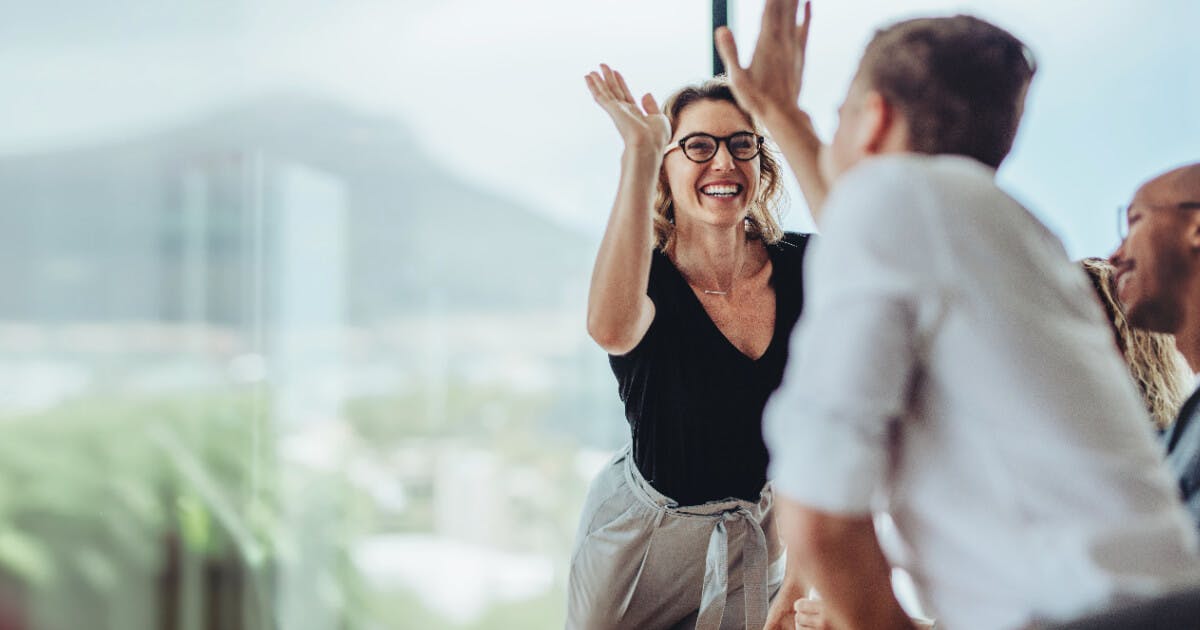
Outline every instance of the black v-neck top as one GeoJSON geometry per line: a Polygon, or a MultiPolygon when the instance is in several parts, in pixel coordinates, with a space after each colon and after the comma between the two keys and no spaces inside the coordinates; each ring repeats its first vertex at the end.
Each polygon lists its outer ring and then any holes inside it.
{"type": "Polygon", "coordinates": [[[754,361],[732,344],[714,323],[682,275],[664,253],[654,251],[647,292],[655,306],[655,318],[638,346],[625,355],[609,357],[632,433],[634,458],[640,472],[655,489],[685,506],[734,497],[756,502],[766,481],[767,453],[761,429],[762,413],[768,397],[780,383],[788,355],[789,337],[803,307],[802,262],[810,234],[787,233],[779,243],[766,247],[772,263],[771,284],[775,291],[776,312],[774,336],[763,356],[754,361]]]}

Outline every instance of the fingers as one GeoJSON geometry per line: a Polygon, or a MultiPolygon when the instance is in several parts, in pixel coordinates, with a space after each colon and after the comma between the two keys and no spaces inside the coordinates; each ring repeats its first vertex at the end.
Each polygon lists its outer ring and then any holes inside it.
{"type": "Polygon", "coordinates": [[[794,609],[797,614],[814,615],[818,615],[822,613],[823,609],[823,605],[820,600],[815,600],[807,598],[800,598],[794,604],[794,609]]]}
{"type": "Polygon", "coordinates": [[[762,630],[794,630],[795,627],[794,614],[789,606],[784,605],[784,602],[777,599],[770,607],[766,621],[762,630]]]}
{"type": "Polygon", "coordinates": [[[605,64],[601,64],[601,68],[605,82],[610,92],[617,100],[626,101],[630,103],[634,102],[632,96],[625,85],[622,77],[610,67],[605,64]]]}
{"type": "Polygon", "coordinates": [[[654,98],[650,93],[646,93],[641,100],[642,106],[646,113],[651,116],[660,114],[662,113],[654,98]]]}
{"type": "Polygon", "coordinates": [[[760,39],[774,37],[779,29],[779,25],[782,21],[782,13],[787,0],[767,0],[764,6],[762,20],[760,26],[760,39]]]}
{"type": "Polygon", "coordinates": [[[714,34],[715,42],[719,56],[731,78],[733,77],[735,73],[740,73],[742,69],[740,65],[736,43],[732,32],[727,27],[723,26],[718,28],[714,34]]]}
{"type": "Polygon", "coordinates": [[[622,98],[629,103],[634,103],[635,100],[623,76],[618,71],[613,71],[617,81],[617,84],[620,89],[622,98]]]}
{"type": "Polygon", "coordinates": [[[810,31],[811,17],[811,2],[806,0],[804,7],[804,19],[802,23],[794,27],[795,35],[795,57],[794,70],[796,78],[798,84],[801,84],[803,76],[806,59],[806,50],[810,31]]]}
{"type": "Polygon", "coordinates": [[[585,81],[588,88],[594,99],[599,100],[602,96],[601,90],[595,77],[595,73],[588,73],[585,77],[585,81]]]}
{"type": "Polygon", "coordinates": [[[605,81],[615,86],[616,82],[613,70],[606,64],[601,63],[600,66],[602,75],[605,81]]]}
{"type": "Polygon", "coordinates": [[[825,628],[823,610],[823,605],[821,601],[807,598],[803,598],[795,601],[794,606],[795,613],[796,627],[805,629],[818,630],[825,628]]]}
{"type": "Polygon", "coordinates": [[[603,105],[608,101],[626,102],[633,105],[635,102],[623,77],[617,72],[605,64],[601,64],[601,70],[590,72],[585,78],[594,98],[603,105]]]}
{"type": "Polygon", "coordinates": [[[764,10],[760,33],[760,39],[766,37],[778,40],[786,37],[794,24],[795,26],[798,4],[798,0],[767,0],[764,10]]]}
{"type": "MultiPolygon", "coordinates": [[[[786,4],[784,12],[781,19],[778,36],[782,39],[786,39],[788,35],[792,34],[793,28],[797,23],[797,16],[799,0],[789,0],[786,4]]],[[[805,4],[806,8],[810,5],[806,0],[805,4]]]]}
{"type": "Polygon", "coordinates": [[[804,17],[803,22],[795,26],[795,39],[798,52],[802,55],[806,48],[809,34],[809,28],[811,21],[811,1],[806,0],[804,7],[804,17]]]}
{"type": "Polygon", "coordinates": [[[603,79],[598,73],[594,71],[585,76],[586,83],[595,100],[603,105],[607,101],[613,100],[614,97],[603,79]]]}

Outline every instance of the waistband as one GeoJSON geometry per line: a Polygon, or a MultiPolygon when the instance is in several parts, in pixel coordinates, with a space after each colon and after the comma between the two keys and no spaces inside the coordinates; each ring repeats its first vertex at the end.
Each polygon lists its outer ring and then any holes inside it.
{"type": "MultiPolygon", "coordinates": [[[[735,498],[707,502],[699,505],[681,506],[651,486],[636,467],[630,443],[618,454],[614,464],[624,458],[622,467],[629,486],[635,497],[656,512],[655,528],[659,527],[665,517],[708,520],[713,524],[707,547],[704,580],[696,630],[719,630],[726,605],[730,558],[728,546],[730,528],[742,527],[744,531],[742,551],[743,565],[743,590],[745,601],[745,628],[760,628],[765,625],[768,605],[768,548],[761,522],[773,504],[773,493],[769,483],[764,486],[757,503],[735,498]]],[[[780,565],[770,567],[770,574],[779,574],[780,565]]],[[[777,562],[784,561],[782,553],[777,562]]]]}

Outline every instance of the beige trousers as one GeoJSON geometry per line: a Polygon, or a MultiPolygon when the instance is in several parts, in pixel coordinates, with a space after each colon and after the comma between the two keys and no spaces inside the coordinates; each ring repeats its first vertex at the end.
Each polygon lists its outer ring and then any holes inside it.
{"type": "Polygon", "coordinates": [[[644,630],[684,628],[701,630],[762,629],[770,599],[778,590],[784,574],[784,554],[772,516],[772,493],[768,483],[756,504],[734,498],[695,506],[679,506],[650,486],[637,469],[629,445],[613,459],[591,484],[582,514],[569,572],[567,630],[626,628],[644,630]]]}

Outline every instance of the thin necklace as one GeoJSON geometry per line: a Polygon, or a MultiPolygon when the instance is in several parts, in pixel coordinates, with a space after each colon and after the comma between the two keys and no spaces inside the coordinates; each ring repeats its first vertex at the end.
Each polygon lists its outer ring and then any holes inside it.
{"type": "Polygon", "coordinates": [[[702,293],[706,295],[726,296],[732,289],[732,284],[740,273],[745,264],[747,253],[742,259],[735,272],[729,289],[723,290],[719,290],[701,289],[702,293]]]}
{"type": "MultiPolygon", "coordinates": [[[[746,259],[749,255],[749,252],[745,252],[739,264],[737,269],[734,273],[731,282],[730,288],[725,290],[719,290],[701,289],[702,293],[706,295],[726,296],[732,289],[732,284],[740,273],[746,263],[746,259]]],[[[680,269],[679,273],[689,285],[693,285],[692,281],[680,269]]],[[[675,262],[677,269],[679,265],[675,262]]]]}

